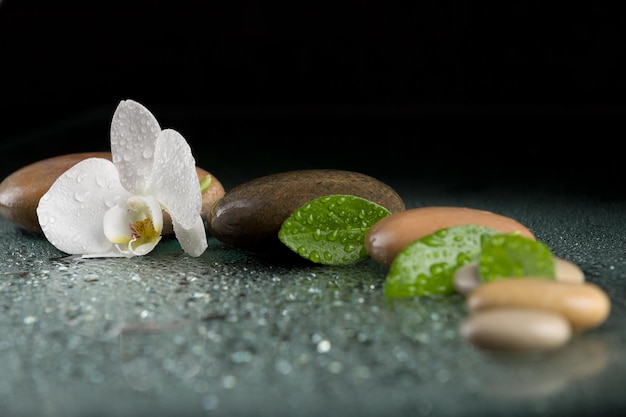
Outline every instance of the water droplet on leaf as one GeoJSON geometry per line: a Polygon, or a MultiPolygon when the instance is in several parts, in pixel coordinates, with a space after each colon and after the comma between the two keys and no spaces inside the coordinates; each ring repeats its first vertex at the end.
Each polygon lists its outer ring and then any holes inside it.
{"type": "Polygon", "coordinates": [[[362,198],[349,195],[330,195],[320,197],[309,202],[293,212],[291,216],[284,221],[279,232],[279,238],[286,246],[303,257],[317,263],[332,265],[345,265],[355,263],[366,259],[368,255],[364,247],[365,234],[374,223],[390,214],[389,210],[382,206],[362,198]]]}

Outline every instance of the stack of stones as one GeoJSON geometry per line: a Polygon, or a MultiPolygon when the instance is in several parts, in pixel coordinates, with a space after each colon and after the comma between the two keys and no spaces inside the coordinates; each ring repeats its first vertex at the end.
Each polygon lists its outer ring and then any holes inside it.
{"type": "MultiPolygon", "coordinates": [[[[523,351],[556,349],[567,343],[574,334],[597,327],[606,320],[610,312],[610,299],[598,285],[586,281],[583,271],[572,262],[555,257],[555,279],[532,277],[513,277],[485,283],[480,280],[478,263],[470,263],[458,269],[453,278],[455,290],[466,297],[466,304],[469,315],[460,325],[460,333],[466,340],[480,348],[496,351],[523,351]]],[[[421,207],[390,215],[372,226],[366,237],[365,245],[372,258],[385,265],[389,266],[400,251],[411,242],[443,228],[467,224],[477,224],[495,229],[503,233],[518,232],[522,235],[534,239],[534,235],[528,228],[511,218],[487,211],[458,207],[421,207]]]]}

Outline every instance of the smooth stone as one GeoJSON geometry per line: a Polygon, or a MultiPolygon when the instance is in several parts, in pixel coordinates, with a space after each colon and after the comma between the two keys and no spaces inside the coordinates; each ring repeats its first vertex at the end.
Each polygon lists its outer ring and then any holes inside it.
{"type": "Polygon", "coordinates": [[[579,284],[585,282],[585,277],[584,273],[580,267],[572,262],[562,258],[555,257],[555,278],[557,281],[569,283],[575,283],[579,284]]]}
{"type": "MultiPolygon", "coordinates": [[[[458,293],[465,295],[469,294],[475,288],[482,284],[477,261],[474,261],[462,266],[455,271],[453,278],[453,286],[458,293]]],[[[559,257],[555,257],[555,280],[559,282],[571,283],[575,283],[579,284],[584,282],[585,280],[583,271],[575,264],[559,257]]]]}
{"type": "Polygon", "coordinates": [[[473,313],[461,323],[460,332],[464,339],[477,346],[484,349],[503,351],[553,350],[562,346],[568,342],[572,335],[572,328],[568,320],[559,314],[550,311],[529,309],[511,308],[494,308],[473,313]]]}
{"type": "Polygon", "coordinates": [[[604,322],[610,313],[610,301],[608,295],[598,286],[590,282],[578,283],[568,283],[542,278],[515,278],[503,279],[482,284],[469,293],[466,298],[466,303],[469,311],[474,312],[496,308],[524,308],[550,311],[565,316],[575,330],[583,330],[595,327],[604,322]]]}
{"type": "MultiPolygon", "coordinates": [[[[0,183],[0,215],[26,230],[38,233],[42,233],[36,212],[37,207],[40,199],[60,175],[77,163],[87,158],[94,157],[112,159],[111,152],[84,152],[64,155],[53,157],[29,164],[12,173],[0,183]]],[[[220,181],[213,176],[212,182],[208,189],[203,193],[201,215],[205,221],[211,208],[215,201],[223,196],[225,191],[220,181]]],[[[164,223],[163,234],[167,235],[173,232],[170,215],[164,212],[164,223]]],[[[196,167],[199,180],[211,174],[202,168],[196,167]]]]}
{"type": "Polygon", "coordinates": [[[479,274],[478,263],[479,262],[475,261],[462,266],[455,271],[453,278],[453,284],[455,291],[466,296],[468,294],[477,287],[482,284],[479,274]]]}
{"type": "Polygon", "coordinates": [[[357,196],[376,203],[395,213],[405,210],[405,205],[402,199],[394,189],[380,180],[364,174],[350,171],[331,169],[311,169],[290,171],[260,177],[241,184],[228,191],[214,206],[209,217],[208,227],[211,234],[223,243],[258,254],[277,255],[291,252],[278,238],[278,233],[283,223],[294,211],[310,201],[323,196],[340,194],[357,196]]]}
{"type": "Polygon", "coordinates": [[[524,225],[512,218],[484,210],[462,207],[430,206],[406,210],[390,215],[373,225],[368,232],[365,239],[365,247],[370,257],[382,264],[390,266],[398,253],[410,243],[443,228],[460,225],[473,224],[492,228],[503,233],[519,232],[524,236],[534,239],[534,234],[524,225]]]}

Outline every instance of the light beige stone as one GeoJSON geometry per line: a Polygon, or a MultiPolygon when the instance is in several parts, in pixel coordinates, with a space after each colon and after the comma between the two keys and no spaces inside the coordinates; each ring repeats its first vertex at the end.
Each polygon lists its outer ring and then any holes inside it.
{"type": "Polygon", "coordinates": [[[456,270],[453,279],[453,285],[456,291],[461,294],[466,295],[470,293],[475,288],[482,284],[479,274],[478,266],[478,262],[476,261],[467,264],[463,266],[456,270]]]}
{"type": "Polygon", "coordinates": [[[482,284],[469,293],[466,299],[468,310],[474,312],[497,308],[522,308],[544,310],[559,314],[568,319],[574,330],[582,330],[596,327],[605,321],[610,312],[610,300],[607,294],[598,286],[592,283],[571,283],[561,282],[549,279],[527,277],[529,278],[509,278],[482,284]]]}
{"type": "Polygon", "coordinates": [[[561,347],[571,339],[572,329],[567,319],[556,313],[544,310],[524,309],[509,307],[501,307],[475,312],[471,314],[461,323],[460,330],[462,337],[471,343],[483,349],[512,351],[551,350],[561,347]]]}

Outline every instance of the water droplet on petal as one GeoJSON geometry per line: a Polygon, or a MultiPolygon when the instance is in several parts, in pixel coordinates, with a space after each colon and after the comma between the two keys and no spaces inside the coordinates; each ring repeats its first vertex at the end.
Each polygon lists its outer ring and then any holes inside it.
{"type": "Polygon", "coordinates": [[[105,196],[104,201],[105,205],[110,208],[114,206],[116,202],[116,198],[111,196],[105,196]]]}
{"type": "Polygon", "coordinates": [[[76,177],[77,173],[77,172],[73,170],[69,170],[64,173],[65,177],[69,179],[74,179],[76,177]]]}
{"type": "Polygon", "coordinates": [[[74,196],[77,201],[82,202],[86,200],[90,195],[90,192],[85,190],[80,190],[75,192],[74,196]]]}

